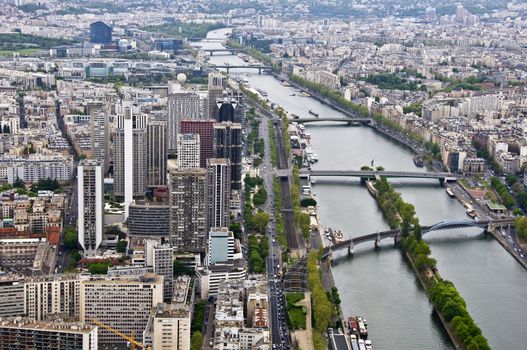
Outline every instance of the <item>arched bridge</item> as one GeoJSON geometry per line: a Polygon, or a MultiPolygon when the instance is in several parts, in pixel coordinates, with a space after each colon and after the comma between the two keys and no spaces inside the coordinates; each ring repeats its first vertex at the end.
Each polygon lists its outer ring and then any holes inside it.
{"type": "Polygon", "coordinates": [[[326,122],[340,122],[348,124],[357,123],[371,123],[372,119],[368,118],[295,118],[289,120],[293,122],[305,123],[326,122]]]}
{"type": "MultiPolygon", "coordinates": [[[[514,224],[515,218],[506,218],[508,219],[503,219],[479,221],[464,219],[454,219],[444,220],[429,226],[422,226],[422,232],[423,236],[428,233],[433,231],[455,229],[470,227],[479,227],[486,230],[491,224],[495,227],[507,227],[514,224]]],[[[396,243],[400,241],[400,229],[396,229],[364,235],[356,237],[336,243],[324,248],[322,256],[326,258],[331,255],[332,252],[337,250],[348,249],[348,253],[351,253],[354,246],[366,242],[371,241],[375,242],[376,247],[380,247],[380,241],[387,238],[393,238],[396,243]]]]}
{"type": "Polygon", "coordinates": [[[450,181],[458,179],[458,174],[443,172],[419,172],[397,171],[384,171],[364,170],[366,171],[358,170],[320,170],[312,170],[308,172],[303,172],[303,174],[307,174],[311,176],[322,177],[357,177],[365,179],[374,179],[382,177],[391,178],[405,178],[428,179],[438,179],[442,181],[450,181]]]}

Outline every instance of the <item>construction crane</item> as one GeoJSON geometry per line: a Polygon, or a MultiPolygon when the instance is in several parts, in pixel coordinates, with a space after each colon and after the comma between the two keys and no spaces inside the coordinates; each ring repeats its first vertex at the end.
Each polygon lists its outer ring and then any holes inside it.
{"type": "Polygon", "coordinates": [[[137,347],[141,349],[152,350],[150,346],[145,346],[141,343],[136,341],[133,336],[129,336],[103,323],[95,319],[88,319],[88,320],[96,325],[105,329],[113,333],[126,340],[130,343],[130,348],[131,350],[135,350],[136,348],[137,347]]]}

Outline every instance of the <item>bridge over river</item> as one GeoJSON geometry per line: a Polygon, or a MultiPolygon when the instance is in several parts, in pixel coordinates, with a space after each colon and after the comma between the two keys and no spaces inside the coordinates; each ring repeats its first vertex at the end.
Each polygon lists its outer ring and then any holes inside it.
{"type": "MultiPolygon", "coordinates": [[[[422,232],[423,236],[430,232],[440,230],[447,230],[471,227],[479,227],[486,231],[488,231],[491,226],[494,228],[509,227],[514,224],[515,218],[505,218],[507,219],[502,219],[479,221],[464,219],[451,219],[442,221],[429,226],[422,226],[422,232]]],[[[371,241],[375,242],[375,246],[379,248],[381,240],[388,238],[393,238],[395,243],[400,242],[400,229],[394,229],[385,231],[368,234],[356,237],[336,243],[324,248],[323,253],[323,258],[330,256],[333,251],[347,249],[350,255],[354,246],[366,242],[371,241]]]]}
{"type": "Polygon", "coordinates": [[[378,179],[382,177],[389,178],[404,178],[427,179],[437,179],[441,181],[455,181],[460,176],[456,174],[445,172],[425,172],[393,171],[359,170],[317,170],[303,171],[300,175],[307,175],[311,177],[358,177],[362,179],[378,179]]]}

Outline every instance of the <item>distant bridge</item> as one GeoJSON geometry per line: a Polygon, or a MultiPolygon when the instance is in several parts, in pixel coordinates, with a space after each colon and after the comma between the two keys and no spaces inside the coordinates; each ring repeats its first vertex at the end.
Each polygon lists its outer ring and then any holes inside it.
{"type": "Polygon", "coordinates": [[[228,39],[224,38],[188,38],[188,41],[193,42],[224,42],[228,39]]]}
{"type": "MultiPolygon", "coordinates": [[[[470,227],[479,227],[485,230],[491,225],[494,227],[507,227],[513,225],[515,220],[513,217],[508,219],[503,219],[478,221],[463,219],[453,219],[445,220],[429,226],[421,226],[423,236],[431,231],[456,229],[470,227]]],[[[379,248],[381,240],[388,238],[393,238],[396,243],[401,240],[400,233],[400,229],[396,229],[368,234],[356,237],[336,243],[324,248],[322,255],[324,259],[330,256],[332,252],[337,250],[348,249],[348,253],[351,254],[354,246],[366,242],[371,241],[375,242],[375,246],[379,248]]]]}
{"type": "Polygon", "coordinates": [[[228,74],[230,69],[258,69],[259,75],[263,71],[269,71],[273,69],[273,67],[265,65],[208,65],[207,67],[211,69],[226,69],[228,74]]]}
{"type": "Polygon", "coordinates": [[[214,54],[215,53],[221,53],[228,52],[230,56],[231,54],[233,55],[240,52],[244,52],[244,49],[229,48],[213,49],[200,48],[201,51],[206,52],[208,52],[212,57],[214,54]]]}
{"type": "Polygon", "coordinates": [[[371,123],[372,119],[368,118],[294,118],[289,120],[292,122],[304,123],[326,122],[340,122],[348,124],[359,123],[371,123]]]}
{"type": "Polygon", "coordinates": [[[451,181],[455,180],[459,177],[457,174],[444,172],[419,172],[397,171],[386,171],[364,170],[366,171],[358,170],[310,170],[312,171],[302,172],[311,176],[320,177],[358,177],[362,179],[377,179],[382,177],[389,178],[404,178],[427,179],[437,179],[441,181],[451,181]]]}

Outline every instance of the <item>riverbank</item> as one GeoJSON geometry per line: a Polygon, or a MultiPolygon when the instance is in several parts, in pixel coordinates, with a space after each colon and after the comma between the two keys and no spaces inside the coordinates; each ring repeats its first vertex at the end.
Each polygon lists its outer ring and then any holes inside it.
{"type": "MultiPolygon", "coordinates": [[[[341,106],[336,102],[328,98],[321,95],[315,91],[303,86],[299,83],[291,79],[289,76],[274,72],[270,73],[278,80],[285,81],[295,88],[307,94],[322,103],[327,105],[351,118],[362,118],[367,119],[372,117],[367,114],[358,111],[351,111],[341,106]]],[[[426,153],[425,149],[418,144],[408,139],[404,134],[397,131],[392,128],[388,128],[388,126],[384,124],[378,119],[376,123],[368,123],[367,125],[378,132],[391,139],[405,146],[417,155],[424,156],[426,153]]]]}

